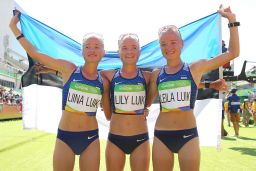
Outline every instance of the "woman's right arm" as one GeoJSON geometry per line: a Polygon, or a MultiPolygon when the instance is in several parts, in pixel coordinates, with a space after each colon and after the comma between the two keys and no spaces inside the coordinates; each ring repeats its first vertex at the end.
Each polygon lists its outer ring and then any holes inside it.
{"type": "Polygon", "coordinates": [[[103,77],[104,88],[104,92],[102,98],[102,104],[103,110],[105,114],[106,119],[109,121],[111,120],[112,113],[112,109],[110,96],[110,92],[111,86],[110,88],[111,81],[115,72],[114,70],[103,70],[102,72],[101,70],[102,79],[103,77]]]}
{"type": "Polygon", "coordinates": [[[104,88],[104,91],[102,97],[102,106],[105,116],[108,121],[110,121],[112,113],[110,101],[110,84],[108,79],[104,76],[102,76],[104,88]]]}
{"type": "Polygon", "coordinates": [[[213,81],[209,83],[209,87],[206,87],[204,82],[200,82],[198,86],[198,89],[203,88],[210,88],[220,91],[227,91],[228,87],[226,81],[223,79],[220,79],[213,81]]]}
{"type": "MultiPolygon", "coordinates": [[[[60,72],[65,75],[66,74],[68,74],[74,70],[75,65],[72,63],[67,61],[55,59],[51,57],[36,50],[36,49],[25,37],[21,37],[18,41],[24,49],[30,56],[32,58],[38,61],[48,67],[56,70],[60,72]]],[[[22,33],[18,27],[17,28],[17,24],[19,21],[19,16],[20,12],[16,10],[16,12],[14,16],[12,18],[10,22],[9,26],[13,33],[16,38],[22,34],[22,33]]]]}

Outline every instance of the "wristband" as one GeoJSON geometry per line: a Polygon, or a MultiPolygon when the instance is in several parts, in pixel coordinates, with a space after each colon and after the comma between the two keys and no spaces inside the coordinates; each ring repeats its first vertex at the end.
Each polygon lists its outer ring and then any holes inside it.
{"type": "Polygon", "coordinates": [[[20,35],[15,38],[18,40],[24,37],[25,36],[21,33],[20,35]]]}
{"type": "Polygon", "coordinates": [[[205,82],[204,85],[205,83],[205,88],[210,88],[210,82],[205,82]]]}
{"type": "Polygon", "coordinates": [[[240,26],[240,22],[232,22],[234,23],[229,23],[228,26],[228,28],[240,26]]]}

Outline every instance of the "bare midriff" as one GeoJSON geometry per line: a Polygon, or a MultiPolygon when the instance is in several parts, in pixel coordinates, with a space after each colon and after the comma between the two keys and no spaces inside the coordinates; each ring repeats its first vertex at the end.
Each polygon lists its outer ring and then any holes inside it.
{"type": "Polygon", "coordinates": [[[63,130],[70,131],[81,131],[94,130],[98,128],[98,126],[97,121],[95,116],[89,116],[85,113],[77,113],[65,111],[63,110],[61,119],[59,124],[59,128],[63,130]]]}
{"type": "Polygon", "coordinates": [[[128,136],[134,135],[141,134],[148,132],[147,126],[147,122],[144,116],[145,115],[132,115],[116,114],[112,114],[110,128],[110,132],[114,134],[128,136]]]}
{"type": "Polygon", "coordinates": [[[192,110],[187,110],[189,111],[184,111],[166,112],[160,112],[160,113],[157,119],[155,127],[156,130],[179,130],[188,129],[196,127],[196,120],[192,110]]]}

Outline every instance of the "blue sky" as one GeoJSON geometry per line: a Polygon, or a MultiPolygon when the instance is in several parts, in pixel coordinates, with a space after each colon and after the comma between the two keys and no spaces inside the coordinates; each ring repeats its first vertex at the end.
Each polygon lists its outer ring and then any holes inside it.
{"type": "MultiPolygon", "coordinates": [[[[241,22],[240,33],[241,53],[240,57],[235,60],[235,72],[237,75],[240,71],[244,60],[255,61],[254,52],[254,43],[253,41],[256,37],[254,33],[256,25],[253,21],[255,14],[256,4],[256,0],[215,0],[211,1],[199,0],[190,1],[190,0],[132,0],[125,1],[121,0],[95,0],[91,1],[85,0],[75,0],[71,1],[55,0],[16,0],[17,3],[31,16],[54,28],[81,43],[84,34],[88,32],[98,32],[103,34],[105,41],[105,50],[117,50],[117,41],[120,34],[128,32],[133,32],[138,34],[142,46],[156,39],[159,27],[169,24],[173,24],[179,27],[210,14],[216,12],[220,4],[224,4],[224,6],[231,6],[231,9],[237,14],[237,20],[241,22]]],[[[222,36],[228,45],[229,34],[227,27],[227,20],[223,18],[222,22],[223,34],[222,36]]]]}

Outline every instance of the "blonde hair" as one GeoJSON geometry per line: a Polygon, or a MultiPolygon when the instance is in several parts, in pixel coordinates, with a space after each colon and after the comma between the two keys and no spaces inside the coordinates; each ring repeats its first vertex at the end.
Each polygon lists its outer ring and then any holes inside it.
{"type": "Polygon", "coordinates": [[[182,40],[182,37],[178,28],[174,25],[167,25],[162,27],[161,27],[158,32],[158,36],[161,37],[163,33],[165,33],[169,31],[175,32],[182,40]]]}
{"type": "Polygon", "coordinates": [[[104,44],[104,39],[102,35],[98,33],[92,32],[85,34],[83,38],[82,45],[83,48],[84,46],[84,45],[88,39],[93,37],[99,39],[101,42],[103,46],[104,44]]]}
{"type": "Polygon", "coordinates": [[[133,33],[124,33],[126,34],[121,34],[119,37],[118,41],[118,45],[119,49],[121,45],[123,41],[123,40],[129,37],[133,39],[137,42],[139,47],[140,47],[139,43],[139,39],[137,34],[133,33]]]}

